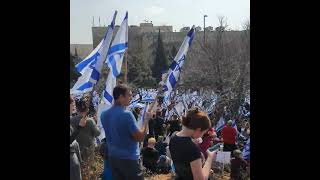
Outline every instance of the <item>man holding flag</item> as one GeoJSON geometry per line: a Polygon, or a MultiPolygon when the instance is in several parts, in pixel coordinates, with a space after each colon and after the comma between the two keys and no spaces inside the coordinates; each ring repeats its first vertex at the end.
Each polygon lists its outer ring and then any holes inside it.
{"type": "Polygon", "coordinates": [[[136,120],[132,112],[125,110],[125,107],[128,106],[131,100],[132,92],[127,86],[123,85],[117,85],[113,90],[114,105],[109,109],[105,111],[101,114],[101,122],[105,131],[108,147],[108,153],[113,179],[129,180],[144,179],[142,171],[139,164],[140,151],[138,143],[143,141],[147,133],[148,123],[151,117],[151,113],[145,111],[141,128],[138,127],[136,120]]]}

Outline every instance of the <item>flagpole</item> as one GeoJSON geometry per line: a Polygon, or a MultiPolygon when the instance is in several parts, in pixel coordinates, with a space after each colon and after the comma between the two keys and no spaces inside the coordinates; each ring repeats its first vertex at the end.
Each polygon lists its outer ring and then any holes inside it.
{"type": "Polygon", "coordinates": [[[128,70],[127,55],[127,50],[125,53],[125,59],[124,57],[125,65],[125,70],[124,79],[124,83],[127,84],[127,75],[128,73],[127,74],[128,70]]]}

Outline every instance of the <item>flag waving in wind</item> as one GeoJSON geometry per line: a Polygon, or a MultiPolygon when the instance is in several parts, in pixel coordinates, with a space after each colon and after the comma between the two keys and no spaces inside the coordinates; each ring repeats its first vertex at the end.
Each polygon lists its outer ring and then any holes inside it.
{"type": "Polygon", "coordinates": [[[107,61],[108,66],[111,70],[114,76],[117,77],[120,73],[123,60],[123,56],[125,52],[128,47],[128,12],[126,12],[126,15],[118,31],[110,48],[108,52],[108,56],[107,61]]]}
{"type": "Polygon", "coordinates": [[[225,124],[225,120],[224,120],[223,116],[221,116],[215,128],[216,132],[218,132],[223,128],[225,124]]]}
{"type": "Polygon", "coordinates": [[[191,29],[188,33],[181,46],[177,54],[174,59],[173,63],[170,66],[167,79],[164,86],[163,85],[164,95],[164,101],[168,104],[170,100],[170,94],[173,89],[175,86],[178,80],[181,70],[182,67],[186,58],[188,50],[192,43],[193,38],[195,34],[195,26],[193,25],[191,29]]]}
{"type": "Polygon", "coordinates": [[[82,74],[71,90],[71,93],[84,93],[88,92],[92,90],[94,84],[99,80],[104,61],[105,61],[106,57],[109,47],[113,34],[114,27],[116,15],[117,15],[117,11],[115,11],[111,24],[108,26],[107,31],[104,37],[95,49],[82,61],[76,65],[76,68],[78,72],[82,74]]]}
{"type": "MultiPolygon", "coordinates": [[[[123,56],[125,52],[125,51],[128,47],[128,11],[113,41],[111,46],[108,51],[107,56],[106,63],[110,69],[107,79],[105,88],[102,94],[103,94],[102,100],[99,106],[102,107],[104,106],[108,108],[113,104],[113,90],[116,85],[116,78],[120,73],[122,64],[123,56]]],[[[105,138],[105,135],[103,127],[102,129],[101,120],[99,116],[98,121],[99,128],[100,130],[102,135],[99,136],[100,140],[101,139],[105,138]]]]}
{"type": "Polygon", "coordinates": [[[99,80],[102,68],[107,56],[107,52],[108,52],[111,41],[113,35],[113,31],[115,26],[115,20],[117,13],[117,11],[115,11],[115,13],[113,17],[113,19],[109,27],[108,28],[107,32],[104,37],[102,45],[98,52],[100,54],[100,58],[93,64],[93,71],[91,75],[91,82],[95,83],[99,80]]]}
{"type": "Polygon", "coordinates": [[[105,89],[103,93],[103,98],[104,102],[108,104],[112,104],[113,102],[113,98],[112,93],[113,95],[113,89],[116,85],[116,77],[120,74],[123,60],[123,57],[125,52],[128,47],[128,13],[127,11],[124,19],[114,39],[110,48],[109,49],[106,62],[110,70],[107,81],[106,80],[106,85],[105,89]]]}
{"type": "Polygon", "coordinates": [[[244,147],[242,154],[244,159],[246,160],[250,160],[250,137],[247,141],[246,145],[244,147]]]}

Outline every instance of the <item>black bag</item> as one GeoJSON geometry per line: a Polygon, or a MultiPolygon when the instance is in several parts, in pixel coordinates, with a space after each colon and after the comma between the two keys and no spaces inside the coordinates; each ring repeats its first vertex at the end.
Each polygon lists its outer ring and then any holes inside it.
{"type": "Polygon", "coordinates": [[[107,156],[108,152],[107,143],[105,137],[101,142],[99,150],[100,155],[105,159],[103,160],[107,160],[108,158],[108,154],[107,156]]]}

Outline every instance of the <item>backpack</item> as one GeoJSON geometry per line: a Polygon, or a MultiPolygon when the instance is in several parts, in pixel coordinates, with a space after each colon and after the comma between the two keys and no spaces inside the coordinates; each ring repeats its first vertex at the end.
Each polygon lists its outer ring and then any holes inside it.
{"type": "Polygon", "coordinates": [[[170,164],[167,161],[167,157],[165,155],[161,155],[159,158],[159,161],[157,165],[157,169],[158,173],[162,174],[166,174],[170,172],[171,168],[170,164]]]}

